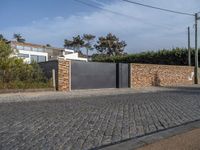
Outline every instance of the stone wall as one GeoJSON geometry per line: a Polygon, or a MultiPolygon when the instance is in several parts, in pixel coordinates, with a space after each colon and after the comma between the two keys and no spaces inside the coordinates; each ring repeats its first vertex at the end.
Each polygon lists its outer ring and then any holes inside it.
{"type": "MultiPolygon", "coordinates": [[[[165,65],[143,64],[130,64],[130,87],[138,87],[159,86],[171,86],[186,85],[193,84],[194,82],[194,67],[182,66],[165,65]]],[[[43,63],[39,63],[44,72],[46,76],[50,79],[52,76],[52,69],[55,69],[56,73],[56,89],[59,91],[71,91],[71,61],[63,60],[64,59],[60,59],[57,61],[51,61],[43,63]]]]}
{"type": "Polygon", "coordinates": [[[130,83],[131,87],[139,87],[158,86],[169,86],[186,85],[193,84],[194,82],[194,67],[182,66],[163,65],[145,64],[131,64],[131,69],[130,74],[131,72],[130,78],[131,76],[130,83]]]}
{"type": "Polygon", "coordinates": [[[58,62],[58,86],[57,84],[58,91],[70,91],[71,89],[71,61],[67,61],[62,59],[59,59],[58,62]]]}

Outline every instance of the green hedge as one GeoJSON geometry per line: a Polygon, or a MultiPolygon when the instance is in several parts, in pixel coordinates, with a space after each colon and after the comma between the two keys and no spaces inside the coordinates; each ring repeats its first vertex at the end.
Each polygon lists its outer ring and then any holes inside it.
{"type": "MultiPolygon", "coordinates": [[[[156,64],[175,65],[188,65],[188,50],[185,48],[177,48],[170,50],[162,49],[164,50],[155,51],[151,51],[134,54],[129,54],[121,56],[111,56],[111,57],[104,55],[99,55],[97,54],[93,55],[92,60],[92,61],[99,62],[115,62],[120,63],[118,62],[125,63],[139,63],[156,64]]],[[[194,65],[194,60],[195,52],[193,48],[191,51],[191,55],[192,65],[194,65]]]]}

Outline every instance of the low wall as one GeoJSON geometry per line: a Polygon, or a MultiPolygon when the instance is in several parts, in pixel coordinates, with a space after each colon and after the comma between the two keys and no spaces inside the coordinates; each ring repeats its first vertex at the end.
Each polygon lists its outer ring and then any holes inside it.
{"type": "Polygon", "coordinates": [[[194,67],[184,66],[180,66],[164,65],[144,64],[131,64],[130,78],[131,76],[130,83],[131,87],[139,87],[158,86],[169,86],[186,85],[193,84],[194,82],[194,67]]]}
{"type": "MultiPolygon", "coordinates": [[[[185,85],[189,85],[194,83],[194,67],[182,66],[165,65],[143,64],[130,64],[130,87],[138,87],[159,86],[172,86],[185,85]]],[[[52,78],[52,69],[55,69],[56,73],[56,89],[59,91],[70,91],[71,89],[71,61],[67,61],[62,59],[61,59],[54,61],[50,61],[42,63],[39,64],[48,78],[52,78]]]]}
{"type": "Polygon", "coordinates": [[[38,63],[42,70],[45,76],[49,79],[53,78],[52,77],[52,70],[54,69],[55,70],[56,84],[56,89],[58,89],[57,84],[58,86],[58,60],[53,60],[51,61],[50,61],[38,63]]]}
{"type": "Polygon", "coordinates": [[[68,61],[61,59],[57,60],[50,61],[39,63],[40,67],[41,67],[45,75],[48,79],[51,79],[52,77],[52,71],[54,68],[55,72],[56,84],[56,89],[59,91],[70,91],[71,89],[71,61],[68,61]]]}

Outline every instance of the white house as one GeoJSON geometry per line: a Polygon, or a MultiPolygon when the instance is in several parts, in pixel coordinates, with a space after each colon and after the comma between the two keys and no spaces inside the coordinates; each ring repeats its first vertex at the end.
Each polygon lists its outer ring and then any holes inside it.
{"type": "Polygon", "coordinates": [[[87,62],[88,61],[87,58],[85,58],[79,57],[77,52],[74,52],[74,50],[66,49],[65,48],[62,55],[64,58],[64,59],[68,60],[72,60],[85,61],[87,62]]]}
{"type": "Polygon", "coordinates": [[[30,61],[40,62],[44,62],[50,60],[55,60],[59,58],[63,58],[64,56],[64,59],[69,60],[87,61],[87,59],[86,58],[82,58],[77,55],[79,54],[73,51],[75,50],[71,50],[62,48],[56,48],[54,47],[41,45],[29,43],[24,43],[15,41],[11,41],[10,44],[12,48],[13,48],[15,52],[15,56],[20,57],[18,58],[23,58],[25,62],[30,63],[32,62],[30,61]]]}
{"type": "Polygon", "coordinates": [[[15,57],[16,56],[20,58],[24,59],[25,62],[30,63],[31,61],[40,62],[48,61],[48,54],[45,49],[45,47],[40,45],[28,43],[24,43],[13,41],[11,41],[10,44],[13,49],[15,53],[15,57]]]}

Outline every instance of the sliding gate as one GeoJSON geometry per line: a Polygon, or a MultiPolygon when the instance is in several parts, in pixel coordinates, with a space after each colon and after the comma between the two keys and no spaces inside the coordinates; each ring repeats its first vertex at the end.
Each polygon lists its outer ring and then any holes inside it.
{"type": "Polygon", "coordinates": [[[71,68],[71,84],[72,90],[77,89],[90,89],[109,88],[125,88],[129,87],[129,68],[128,64],[105,63],[91,62],[90,62],[72,61],[71,68]]]}

